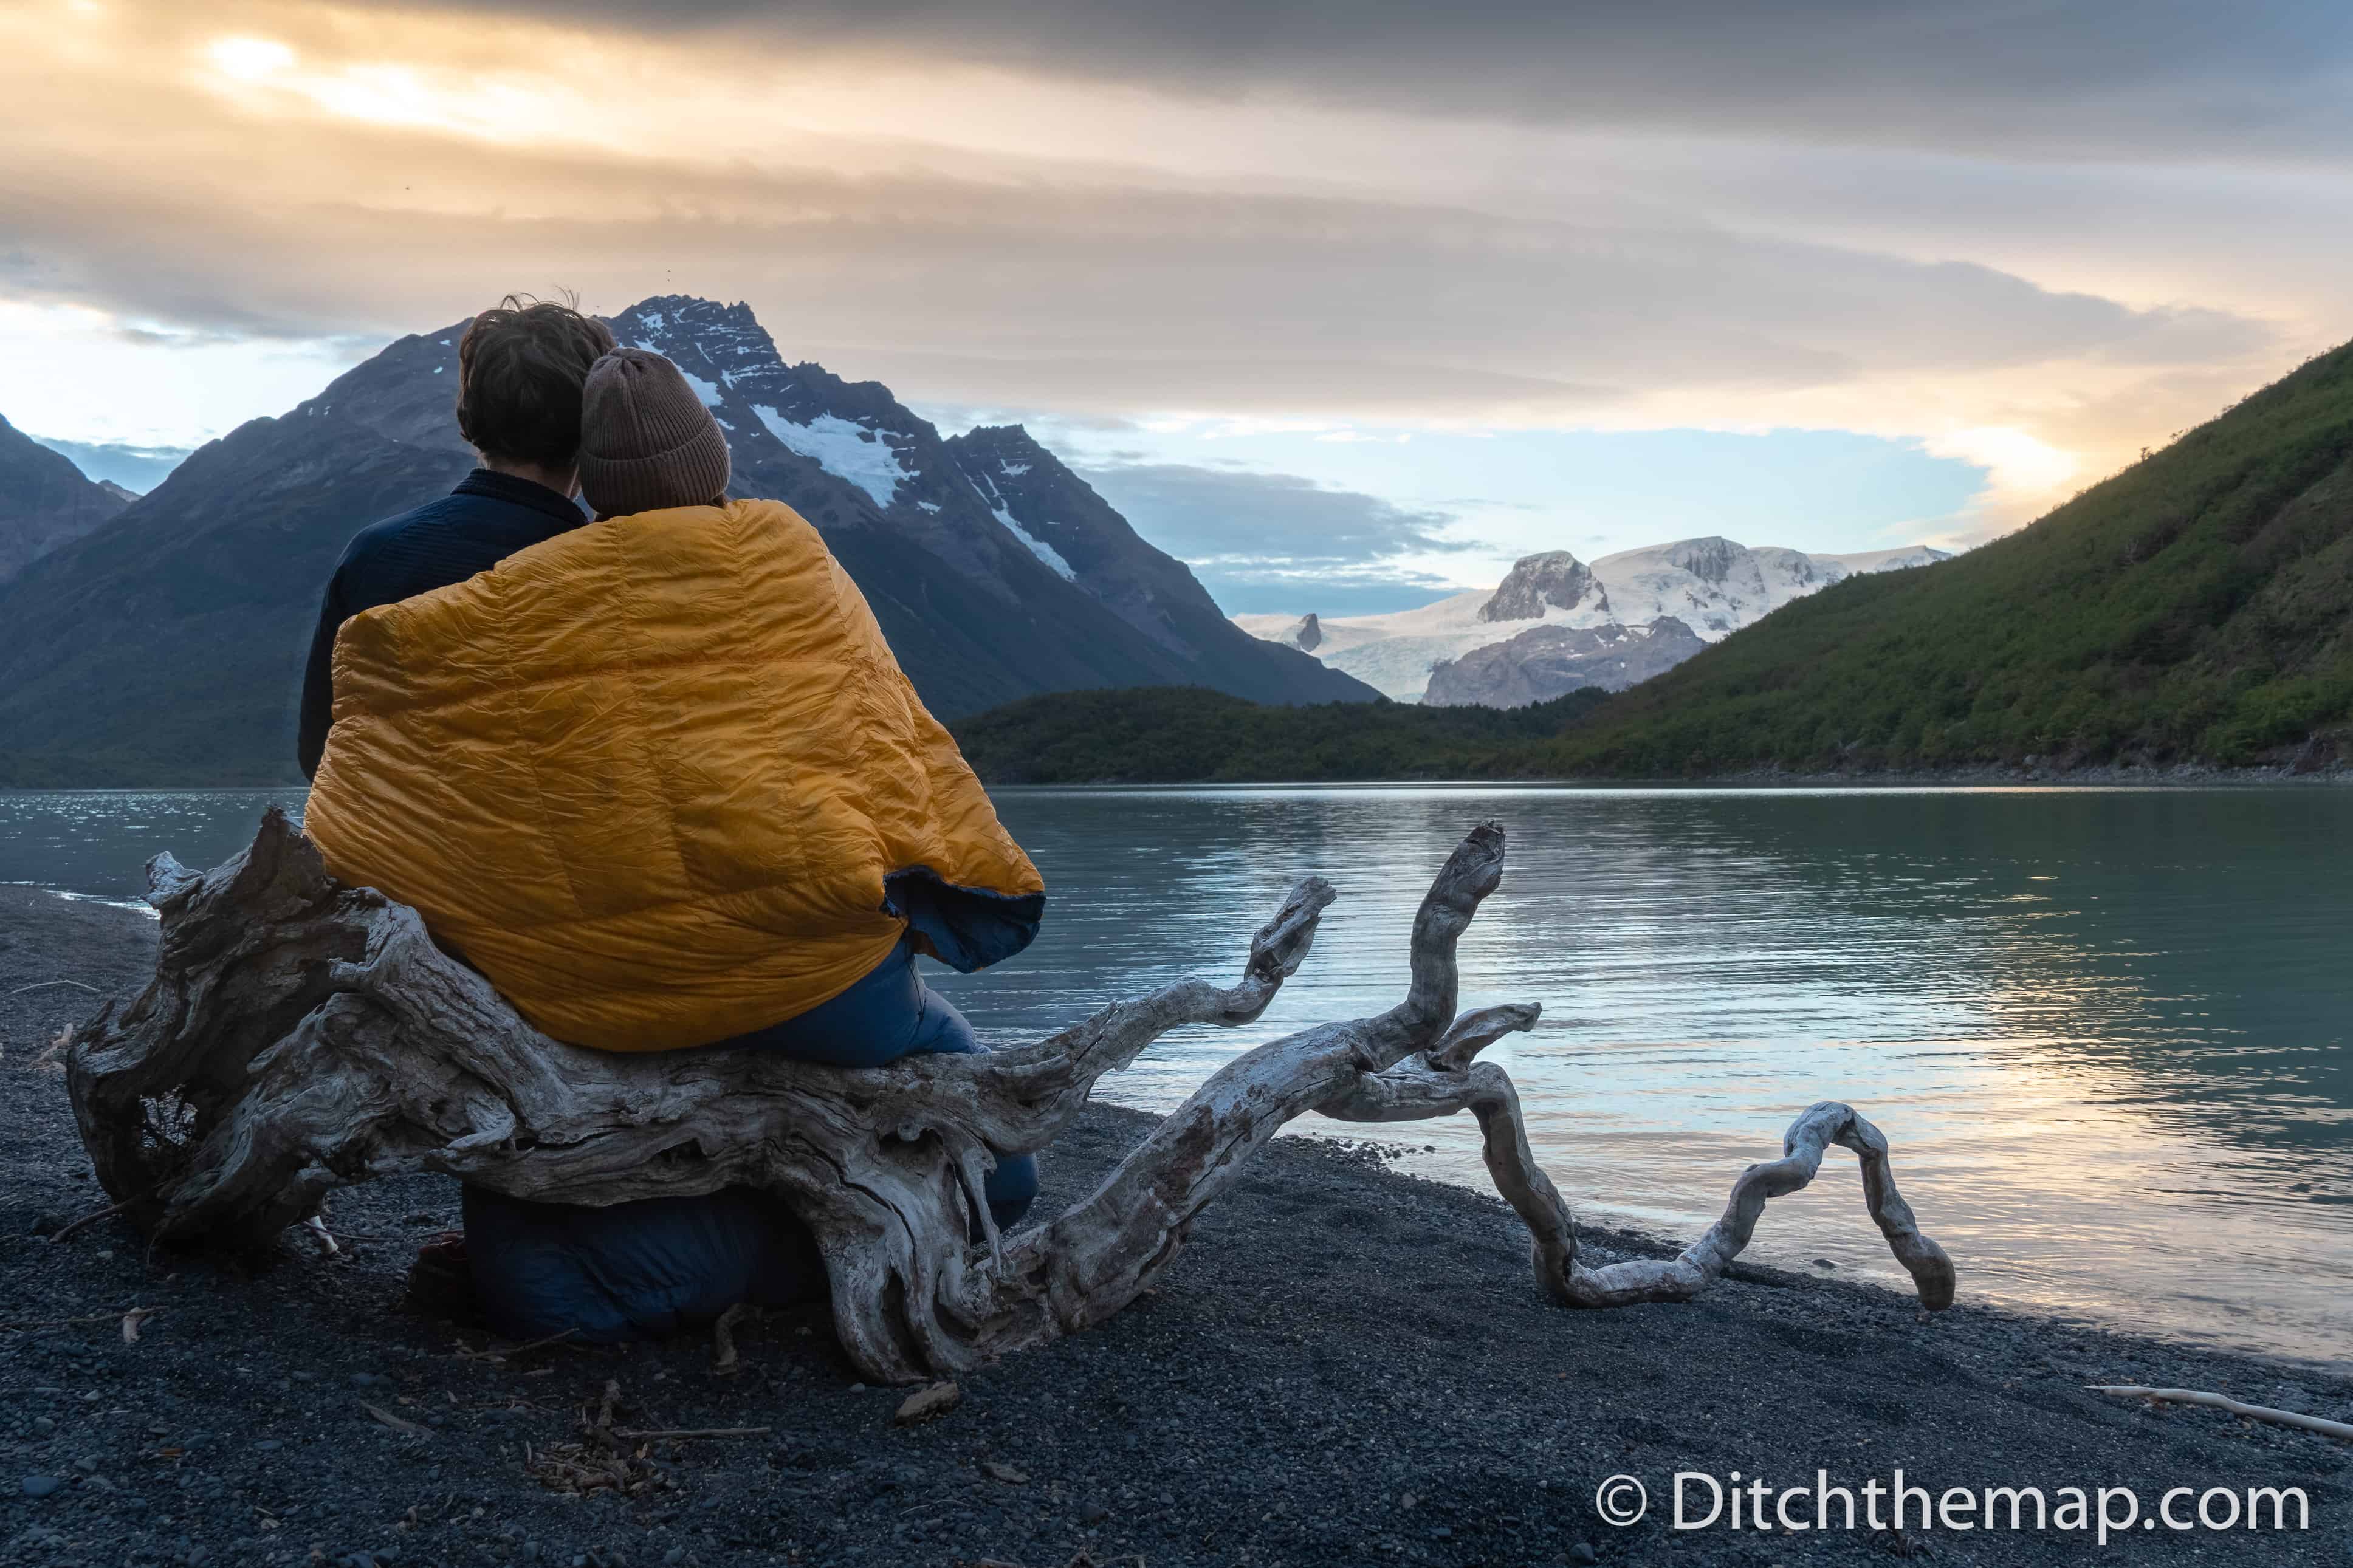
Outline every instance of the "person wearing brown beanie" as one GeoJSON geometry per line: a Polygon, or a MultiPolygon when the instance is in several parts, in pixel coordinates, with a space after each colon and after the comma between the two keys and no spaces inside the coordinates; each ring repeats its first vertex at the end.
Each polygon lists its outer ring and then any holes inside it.
{"type": "MultiPolygon", "coordinates": [[[[732,466],[725,434],[675,364],[649,350],[615,349],[594,360],[582,388],[578,482],[597,520],[520,552],[467,580],[353,616],[333,644],[335,717],[309,803],[306,830],[336,876],[408,904],[543,1033],[575,1045],[616,1051],[758,1049],[848,1068],[984,1048],[961,1014],[922,982],[919,953],[969,972],[1022,951],[1043,916],[1043,883],[956,749],[901,671],[863,595],[810,524],[781,501],[726,498],[732,466]]],[[[781,1302],[825,1287],[809,1238],[786,1206],[751,1188],[596,1207],[521,1200],[468,1187],[465,1259],[482,1310],[502,1333],[612,1341],[658,1334],[744,1301],[781,1302]]],[[[1036,1161],[1001,1156],[984,1187],[999,1227],[1017,1223],[1037,1193],[1036,1161]]]]}
{"type": "Polygon", "coordinates": [[[723,503],[731,473],[730,449],[716,419],[670,359],[641,348],[616,348],[593,363],[583,388],[579,477],[583,497],[600,519],[686,506],[723,503]]]}

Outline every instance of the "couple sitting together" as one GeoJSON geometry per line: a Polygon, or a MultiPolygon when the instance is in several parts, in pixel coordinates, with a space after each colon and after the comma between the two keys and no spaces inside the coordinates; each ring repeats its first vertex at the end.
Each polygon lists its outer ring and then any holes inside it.
{"type": "MultiPolygon", "coordinates": [[[[459,344],[457,426],[481,460],[452,494],[358,532],[328,583],[301,698],[301,758],[313,782],[305,829],[336,876],[417,908],[437,941],[485,975],[537,1029],[562,1042],[607,1051],[774,1051],[811,1062],[870,1068],[914,1053],[981,1050],[967,1022],[916,973],[919,953],[968,973],[1022,951],[1043,916],[1043,884],[949,737],[912,690],[863,597],[810,524],[778,501],[729,499],[730,453],[721,426],[674,364],[651,351],[618,348],[602,323],[561,305],[510,300],[474,320],[459,344]]],[[[752,1188],[593,1208],[520,1200],[468,1186],[463,1262],[484,1312],[501,1333],[615,1342],[709,1320],[737,1302],[772,1303],[824,1291],[814,1245],[783,1204],[752,1188]]],[[[1018,1220],[1037,1193],[1033,1157],[999,1158],[987,1193],[1000,1226],[1018,1220]]]]}

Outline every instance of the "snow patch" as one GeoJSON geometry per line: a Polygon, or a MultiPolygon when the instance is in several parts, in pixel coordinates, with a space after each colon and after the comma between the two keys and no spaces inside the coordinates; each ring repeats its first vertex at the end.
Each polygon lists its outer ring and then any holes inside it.
{"type": "MultiPolygon", "coordinates": [[[[1041,562],[1068,582],[1076,582],[1076,574],[1066,559],[1050,543],[1029,531],[1015,519],[993,481],[985,474],[976,477],[967,474],[967,480],[996,519],[1041,562]]],[[[1017,471],[1000,464],[1000,470],[1008,472],[1026,471],[1027,465],[1020,466],[1017,471]]]]}
{"type": "Polygon", "coordinates": [[[943,509],[940,504],[925,501],[919,501],[915,503],[919,509],[928,513],[938,514],[943,509]]]}
{"type": "Polygon", "coordinates": [[[681,367],[681,374],[696,394],[700,401],[707,407],[716,408],[723,402],[723,395],[717,384],[695,375],[681,367]]]}
{"type": "Polygon", "coordinates": [[[867,492],[878,506],[889,506],[898,485],[914,477],[901,464],[897,452],[876,431],[828,413],[806,424],[794,423],[770,405],[753,405],[753,411],[774,437],[788,448],[817,462],[827,471],[867,492]]]}
{"type": "Polygon", "coordinates": [[[992,515],[1040,561],[1066,581],[1076,582],[1075,571],[1062,555],[1049,543],[1029,532],[1002,504],[991,507],[992,515]]]}
{"type": "Polygon", "coordinates": [[[1030,471],[1031,465],[1027,463],[1000,462],[999,472],[1008,478],[1018,478],[1030,471]]]}

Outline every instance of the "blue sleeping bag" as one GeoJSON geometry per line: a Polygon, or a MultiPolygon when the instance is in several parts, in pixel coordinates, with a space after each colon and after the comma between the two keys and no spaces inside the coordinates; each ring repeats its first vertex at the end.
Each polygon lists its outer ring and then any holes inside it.
{"type": "MultiPolygon", "coordinates": [[[[580,1342],[607,1342],[653,1337],[712,1320],[737,1301],[770,1306],[824,1295],[822,1259],[809,1233],[777,1197],[744,1186],[693,1197],[665,1197],[603,1206],[533,1202],[468,1185],[463,1199],[466,1253],[475,1288],[493,1329],[515,1339],[537,1339],[569,1330],[580,1342]]],[[[887,960],[839,996],[792,1020],[702,1049],[780,1051],[797,1059],[862,1068],[923,1053],[969,1053],[983,1049],[964,1016],[920,979],[912,944],[903,942],[887,960]]],[[[1039,1190],[1036,1159],[1025,1154],[1000,1158],[985,1186],[991,1212],[1000,1228],[1018,1223],[1039,1190]]]]}

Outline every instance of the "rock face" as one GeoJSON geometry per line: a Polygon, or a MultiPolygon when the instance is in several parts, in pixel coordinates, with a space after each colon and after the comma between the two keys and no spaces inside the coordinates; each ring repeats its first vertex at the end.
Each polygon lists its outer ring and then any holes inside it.
{"type": "MultiPolygon", "coordinates": [[[[451,420],[459,324],[397,341],[283,416],[253,421],[196,452],[104,529],[51,549],[0,593],[0,784],[269,784],[289,779],[293,699],[320,591],[353,532],[447,490],[472,464],[451,420]]],[[[878,383],[849,383],[813,363],[788,364],[748,308],[672,295],[643,301],[612,319],[617,339],[660,351],[678,363],[729,435],[735,494],[784,500],[817,526],[871,604],[902,664],[934,712],[950,719],[1040,691],[1093,687],[1198,684],[1264,702],[1370,700],[1371,689],[1303,653],[1253,638],[1226,620],[1184,565],[1154,549],[1068,469],[1016,427],[946,440],[878,383]]]]}
{"type": "Polygon", "coordinates": [[[1271,639],[1312,653],[1323,644],[1324,635],[1318,616],[1312,612],[1271,639]]]}
{"type": "MultiPolygon", "coordinates": [[[[1675,621],[1701,644],[1711,643],[1848,575],[1932,563],[1947,554],[1925,546],[1856,554],[1812,554],[1779,547],[1749,547],[1713,535],[1620,552],[1585,564],[1565,550],[1523,557],[1495,591],[1469,591],[1410,611],[1320,622],[1315,657],[1371,684],[1395,700],[1421,701],[1438,667],[1507,642],[1535,625],[1589,630],[1613,626],[1640,631],[1663,619],[1675,621]]],[[[1282,616],[1259,615],[1235,617],[1252,635],[1293,646],[1298,621],[1282,616]]],[[[1482,682],[1504,690],[1490,674],[1482,682]]],[[[1468,680],[1468,669],[1450,679],[1468,680]]]]}
{"type": "Polygon", "coordinates": [[[90,533],[121,512],[133,498],[121,487],[90,480],[71,460],[16,430],[5,417],[0,417],[0,584],[13,579],[37,559],[90,533]]]}
{"type": "Polygon", "coordinates": [[[1605,613],[1609,610],[1608,597],[1589,568],[1565,550],[1522,557],[1491,598],[1480,609],[1479,619],[1491,623],[1543,617],[1548,606],[1569,611],[1588,607],[1605,613]]]}
{"type": "Polygon", "coordinates": [[[1673,667],[1707,646],[1683,622],[1672,617],[1660,617],[1639,628],[1612,624],[1592,628],[1538,626],[1433,668],[1422,701],[1431,705],[1479,705],[1510,709],[1548,700],[1588,687],[1620,691],[1673,667]]]}
{"type": "Polygon", "coordinates": [[[1376,694],[1363,685],[1302,655],[1281,651],[1270,661],[1268,645],[1234,626],[1185,564],[1152,546],[1088,484],[1018,426],[979,427],[943,443],[947,455],[992,519],[1054,574],[1091,595],[1163,651],[1195,667],[1190,681],[1264,701],[1287,702],[1369,699],[1376,694]]]}

